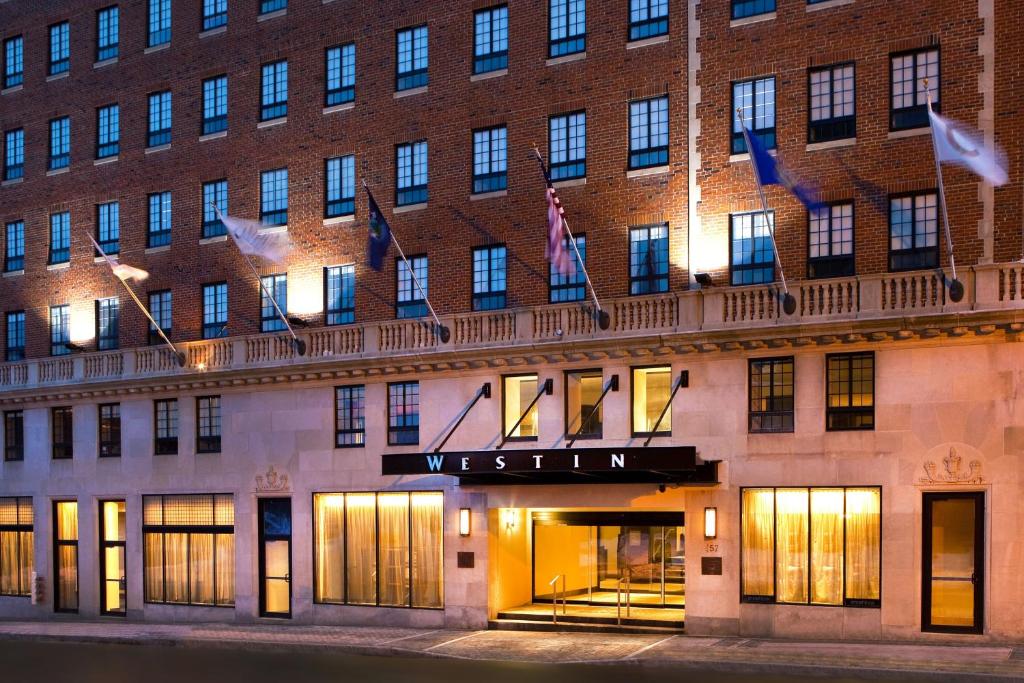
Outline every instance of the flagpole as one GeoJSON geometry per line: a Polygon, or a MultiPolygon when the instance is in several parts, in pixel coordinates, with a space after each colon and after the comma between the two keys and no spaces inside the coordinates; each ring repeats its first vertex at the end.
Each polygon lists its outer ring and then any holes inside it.
{"type": "Polygon", "coordinates": [[[737,108],[736,113],[740,120],[749,159],[757,187],[765,223],[770,236],[775,261],[778,266],[780,278],[784,293],[783,300],[783,309],[788,315],[792,315],[796,309],[796,300],[789,292],[788,285],[785,277],[780,255],[776,244],[774,224],[769,218],[767,202],[761,180],[754,157],[750,136],[743,117],[741,108],[737,108]]]}
{"type": "MultiPolygon", "coordinates": [[[[953,302],[959,302],[964,296],[964,287],[957,277],[953,246],[951,238],[950,227],[944,189],[944,185],[940,159],[934,129],[931,134],[931,138],[937,175],[939,199],[941,206],[948,257],[950,264],[953,278],[949,285],[950,297],[953,302]]],[[[926,97],[929,114],[929,123],[931,126],[931,116],[933,112],[931,96],[927,77],[922,82],[926,92],[926,97]]]]}
{"type": "MultiPolygon", "coordinates": [[[[179,367],[185,367],[186,359],[184,352],[179,351],[166,335],[159,324],[155,320],[149,311],[142,303],[134,292],[123,279],[119,277],[114,273],[116,278],[122,285],[139,308],[154,327],[163,341],[171,350],[179,366],[179,367]]],[[[87,233],[87,235],[101,255],[106,259],[107,255],[93,237],[87,233]]]]}
{"type": "MultiPolygon", "coordinates": [[[[607,330],[610,325],[610,316],[602,308],[586,267],[571,230],[565,217],[564,212],[560,212],[561,225],[576,256],[577,262],[583,272],[586,284],[590,291],[596,309],[598,324],[601,330],[607,330]]],[[[533,150],[541,166],[548,188],[552,187],[543,158],[535,144],[533,150]]]]}

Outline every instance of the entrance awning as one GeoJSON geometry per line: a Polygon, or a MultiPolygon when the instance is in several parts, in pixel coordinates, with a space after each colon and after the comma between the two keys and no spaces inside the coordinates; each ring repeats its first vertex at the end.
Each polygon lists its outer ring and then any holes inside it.
{"type": "Polygon", "coordinates": [[[717,461],[698,461],[695,446],[668,446],[662,447],[585,448],[581,449],[520,449],[508,451],[472,451],[422,454],[386,454],[382,456],[382,475],[409,475],[442,474],[458,477],[463,485],[572,484],[628,484],[637,483],[703,485],[718,484],[717,461]]]}

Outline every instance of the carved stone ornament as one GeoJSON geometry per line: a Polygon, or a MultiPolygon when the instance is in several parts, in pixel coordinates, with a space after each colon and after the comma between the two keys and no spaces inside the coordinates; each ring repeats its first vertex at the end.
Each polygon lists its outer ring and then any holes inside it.
{"type": "Polygon", "coordinates": [[[949,452],[942,460],[941,466],[933,460],[926,461],[923,466],[926,476],[919,479],[918,483],[927,485],[936,484],[981,484],[984,480],[981,470],[983,466],[979,460],[971,460],[965,469],[963,465],[963,459],[958,453],[955,447],[950,447],[949,452]]]}
{"type": "Polygon", "coordinates": [[[288,474],[279,474],[275,469],[271,464],[264,475],[256,475],[255,479],[257,492],[281,492],[290,490],[290,482],[288,474]]]}

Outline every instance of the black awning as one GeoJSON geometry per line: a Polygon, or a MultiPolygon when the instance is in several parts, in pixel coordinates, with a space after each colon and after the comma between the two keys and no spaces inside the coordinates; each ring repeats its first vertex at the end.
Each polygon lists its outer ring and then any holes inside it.
{"type": "Polygon", "coordinates": [[[507,451],[477,451],[419,454],[386,454],[382,456],[382,475],[398,475],[444,474],[457,477],[465,485],[566,484],[627,484],[636,483],[705,485],[718,483],[717,461],[699,462],[693,446],[644,447],[563,449],[519,449],[507,451]]]}

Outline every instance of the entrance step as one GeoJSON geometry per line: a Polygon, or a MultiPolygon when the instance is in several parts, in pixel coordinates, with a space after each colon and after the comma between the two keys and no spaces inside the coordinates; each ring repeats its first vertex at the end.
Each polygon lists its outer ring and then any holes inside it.
{"type": "Polygon", "coordinates": [[[517,631],[558,632],[576,632],[655,635],[660,634],[668,635],[685,633],[681,622],[654,622],[662,625],[656,626],[629,624],[625,618],[621,626],[613,622],[611,624],[580,621],[574,618],[561,619],[556,623],[552,623],[549,616],[547,621],[532,619],[506,618],[499,616],[499,618],[488,622],[488,629],[493,630],[517,631]]]}

